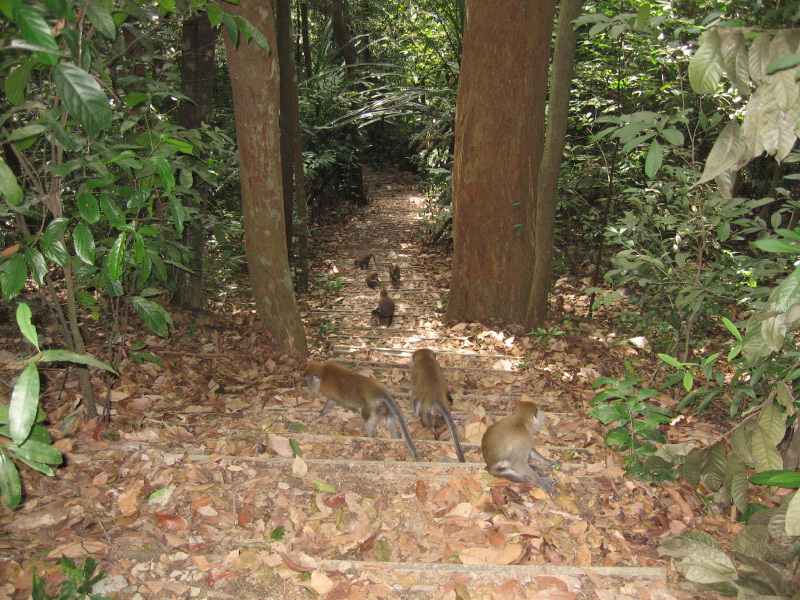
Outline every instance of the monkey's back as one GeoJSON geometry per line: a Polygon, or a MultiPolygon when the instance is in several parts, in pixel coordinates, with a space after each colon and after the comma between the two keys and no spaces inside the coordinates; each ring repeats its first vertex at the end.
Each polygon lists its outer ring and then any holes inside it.
{"type": "Polygon", "coordinates": [[[449,402],[447,390],[447,384],[441,368],[432,351],[425,349],[415,350],[411,373],[412,387],[416,396],[424,401],[440,403],[443,407],[448,407],[449,402]],[[431,384],[426,386],[425,382],[431,384]]]}
{"type": "Polygon", "coordinates": [[[386,386],[375,379],[356,373],[341,365],[327,360],[323,365],[325,375],[330,374],[332,376],[323,376],[321,391],[324,395],[334,400],[341,405],[351,410],[364,412],[364,403],[369,403],[373,410],[377,410],[381,414],[386,414],[388,411],[383,400],[387,397],[391,398],[391,394],[386,386]]]}

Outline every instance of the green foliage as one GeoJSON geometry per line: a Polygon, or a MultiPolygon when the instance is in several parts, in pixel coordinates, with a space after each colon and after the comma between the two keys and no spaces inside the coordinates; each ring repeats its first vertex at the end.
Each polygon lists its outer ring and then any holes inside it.
{"type": "Polygon", "coordinates": [[[73,561],[66,556],[62,556],[61,565],[61,571],[68,579],[61,584],[58,595],[54,597],[47,594],[45,590],[44,582],[35,568],[33,575],[33,583],[32,596],[33,600],[81,600],[86,597],[92,600],[108,600],[105,596],[92,594],[92,589],[94,585],[106,578],[107,574],[104,570],[94,574],[98,564],[92,557],[87,557],[82,568],[75,565],[73,561]]]}
{"type": "Polygon", "coordinates": [[[526,334],[526,336],[534,338],[538,344],[547,339],[551,339],[562,335],[566,332],[555,325],[547,328],[538,328],[526,334]]]}
{"type": "Polygon", "coordinates": [[[671,479],[674,475],[670,465],[655,458],[657,448],[653,442],[665,442],[664,438],[658,428],[671,421],[673,417],[670,411],[646,401],[658,395],[658,391],[652,388],[642,387],[642,380],[634,375],[629,375],[624,378],[600,377],[593,382],[593,388],[607,386],[592,398],[589,414],[604,424],[616,423],[616,427],[607,432],[605,439],[606,445],[615,445],[628,452],[624,465],[628,471],[644,479],[671,479]]]}
{"type": "Polygon", "coordinates": [[[16,318],[20,331],[38,352],[29,358],[14,387],[9,406],[0,406],[0,434],[11,441],[0,446],[0,490],[4,503],[10,508],[16,508],[22,501],[22,489],[18,470],[15,465],[16,460],[48,476],[54,476],[53,466],[59,466],[63,460],[61,453],[52,445],[49,432],[41,424],[47,416],[39,407],[40,382],[37,365],[41,362],[66,361],[93,366],[114,373],[112,368],[88,355],[83,355],[63,350],[40,350],[38,333],[31,321],[31,310],[27,304],[21,302],[17,308],[16,318]]]}

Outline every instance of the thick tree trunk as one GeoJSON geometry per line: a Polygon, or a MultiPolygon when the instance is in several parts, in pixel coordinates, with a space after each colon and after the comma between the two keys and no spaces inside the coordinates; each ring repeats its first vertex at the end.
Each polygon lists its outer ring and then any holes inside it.
{"type": "MultiPolygon", "coordinates": [[[[304,292],[308,290],[308,237],[307,204],[302,153],[297,76],[293,50],[293,38],[291,24],[291,0],[276,0],[276,18],[279,58],[280,56],[281,132],[282,177],[284,188],[284,200],[287,220],[293,217],[293,207],[296,206],[298,219],[298,263],[295,267],[296,286],[299,291],[304,292]]],[[[287,226],[287,240],[292,234],[292,227],[287,226]]],[[[289,256],[290,261],[293,254],[290,247],[289,256]]]]}
{"type": "Polygon", "coordinates": [[[577,36],[572,22],[580,16],[583,0],[562,0],[559,9],[559,19],[554,52],[544,153],[539,170],[536,200],[529,214],[527,233],[531,238],[534,251],[533,274],[525,324],[527,331],[543,326],[548,314],[548,297],[552,276],[553,235],[558,181],[568,120],[569,100],[574,70],[574,59],[577,36]]]}
{"type": "Polygon", "coordinates": [[[279,343],[304,355],[308,352],[305,334],[293,292],[287,256],[287,244],[284,217],[280,159],[279,106],[279,69],[274,21],[270,2],[245,2],[238,6],[228,5],[225,9],[243,17],[264,35],[272,51],[268,54],[253,40],[248,42],[241,39],[238,46],[234,46],[229,36],[224,36],[232,89],[239,155],[245,239],[251,282],[258,312],[265,327],[279,343]]]}
{"type": "Polygon", "coordinates": [[[461,320],[494,320],[520,323],[525,319],[530,291],[533,260],[532,246],[523,231],[528,211],[536,200],[537,177],[544,136],[544,118],[554,5],[554,0],[506,0],[502,3],[468,0],[461,70],[457,96],[456,131],[453,176],[453,220],[454,254],[451,288],[447,318],[461,320]]]}
{"type": "MultiPolygon", "coordinates": [[[[181,75],[181,91],[193,101],[184,101],[179,105],[178,116],[179,124],[188,129],[198,129],[203,122],[208,120],[212,108],[215,73],[215,51],[217,32],[211,25],[205,14],[184,20],[182,36],[181,75]]],[[[187,224],[185,234],[187,243],[194,254],[188,265],[192,273],[176,268],[175,273],[177,288],[174,300],[178,305],[192,309],[201,309],[205,302],[203,282],[203,259],[206,240],[205,232],[195,218],[187,224]]],[[[198,177],[194,184],[194,188],[201,198],[200,212],[205,214],[208,185],[198,177]]]]}

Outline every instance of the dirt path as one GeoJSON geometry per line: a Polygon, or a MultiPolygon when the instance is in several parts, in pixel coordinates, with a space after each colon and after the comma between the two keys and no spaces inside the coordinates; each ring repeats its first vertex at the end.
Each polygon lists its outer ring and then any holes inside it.
{"type": "MultiPolygon", "coordinates": [[[[422,197],[407,176],[370,177],[371,205],[346,225],[317,231],[320,250],[314,276],[323,280],[302,303],[310,339],[320,341],[316,355],[331,356],[385,382],[396,394],[421,454],[413,463],[402,440],[363,438],[361,418],[338,408],[318,418],[322,402],[308,394],[297,379],[304,362],[277,352],[252,326],[252,310],[228,308],[218,316],[177,315],[177,331],[169,343],[144,336],[164,364],[129,365],[114,394],[115,419],[110,430],[70,417],[73,409],[53,390],[44,403],[64,437],[58,442],[69,460],[55,481],[28,477],[24,509],[0,516],[0,583],[0,598],[25,593],[34,565],[52,583],[58,580],[58,557],[93,555],[110,574],[104,592],[119,598],[412,598],[700,598],[690,587],[672,578],[655,550],[660,537],[697,519],[678,486],[632,483],[605,448],[596,422],[584,416],[591,383],[609,344],[577,328],[572,338],[536,340],[473,324],[443,325],[437,308],[447,300],[448,256],[423,244],[422,197]],[[550,426],[539,438],[541,452],[561,461],[556,496],[494,478],[484,471],[478,444],[484,428],[524,399],[537,401],[548,411],[550,426]],[[437,441],[412,418],[407,368],[411,352],[422,346],[436,350],[450,384],[467,463],[458,464],[449,438],[437,441]],[[369,317],[378,300],[351,263],[361,251],[375,252],[381,279],[388,279],[388,264],[399,263],[403,274],[401,288],[391,291],[399,308],[392,327],[377,327],[369,317]]],[[[74,398],[78,390],[69,382],[65,399],[74,398]]]]}

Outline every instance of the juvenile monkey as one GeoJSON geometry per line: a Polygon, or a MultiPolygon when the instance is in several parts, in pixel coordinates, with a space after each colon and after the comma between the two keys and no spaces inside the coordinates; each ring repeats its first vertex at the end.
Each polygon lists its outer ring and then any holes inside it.
{"type": "Polygon", "coordinates": [[[354,265],[358,268],[364,270],[369,268],[370,258],[376,264],[378,264],[373,254],[369,253],[360,256],[354,260],[354,265]]]}
{"type": "Polygon", "coordinates": [[[393,263],[390,268],[389,273],[391,282],[395,288],[399,287],[401,275],[399,264],[393,263]]]}
{"type": "Polygon", "coordinates": [[[323,396],[328,400],[319,415],[325,415],[337,404],[361,414],[365,424],[365,434],[370,437],[376,437],[378,422],[384,420],[392,438],[398,438],[397,424],[414,460],[418,460],[418,453],[401,412],[388,388],[373,378],[358,374],[332,361],[324,362],[310,362],[303,373],[307,385],[313,394],[323,396]]]}
{"type": "Polygon", "coordinates": [[[529,465],[529,461],[534,458],[551,468],[555,463],[541,456],[533,446],[534,435],[544,426],[544,417],[532,402],[519,402],[512,413],[489,427],[482,437],[481,450],[489,472],[498,477],[504,477],[514,482],[527,483],[540,487],[551,495],[555,493],[553,486],[554,480],[540,475],[529,465]]]}
{"type": "Polygon", "coordinates": [[[438,441],[437,420],[442,419],[447,423],[459,461],[465,462],[463,453],[449,407],[452,402],[442,370],[435,357],[434,353],[429,349],[420,349],[413,352],[411,369],[412,397],[414,404],[414,416],[419,416],[424,426],[433,430],[438,441]]]}
{"type": "Polygon", "coordinates": [[[386,324],[387,327],[391,325],[395,309],[395,303],[389,296],[386,287],[382,287],[380,290],[380,294],[378,307],[372,311],[372,315],[377,317],[379,324],[386,324]]]}
{"type": "Polygon", "coordinates": [[[365,281],[369,288],[373,289],[377,288],[380,283],[377,272],[373,271],[366,276],[365,281]]]}

